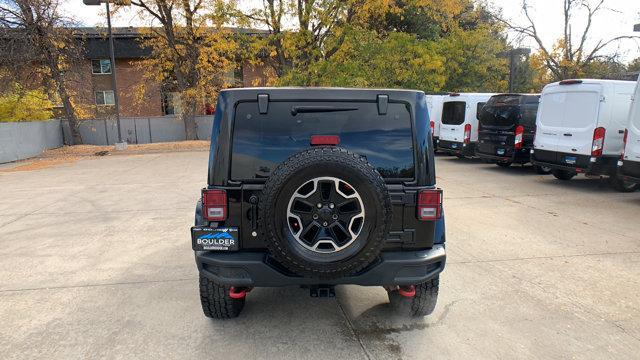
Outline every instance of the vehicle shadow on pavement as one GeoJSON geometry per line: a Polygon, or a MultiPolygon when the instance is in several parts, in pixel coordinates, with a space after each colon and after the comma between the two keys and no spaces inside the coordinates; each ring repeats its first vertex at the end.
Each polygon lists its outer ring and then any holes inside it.
{"type": "Polygon", "coordinates": [[[453,156],[446,155],[441,157],[443,162],[444,161],[458,163],[477,164],[481,164],[485,163],[484,160],[477,158],[472,158],[468,157],[460,158],[453,156]]]}
{"type": "Polygon", "coordinates": [[[546,186],[554,187],[556,189],[560,188],[561,189],[570,190],[587,193],[594,194],[594,192],[603,193],[622,194],[611,187],[611,186],[606,179],[592,179],[581,176],[575,178],[567,181],[556,179],[552,176],[544,178],[546,179],[540,183],[546,186]]]}
{"type": "Polygon", "coordinates": [[[502,175],[515,177],[536,176],[546,177],[547,176],[553,176],[551,175],[545,175],[537,174],[534,170],[532,166],[528,165],[523,166],[519,165],[513,165],[507,168],[503,168],[497,165],[493,164],[486,164],[489,165],[494,165],[492,166],[482,167],[481,170],[490,172],[502,175]]]}

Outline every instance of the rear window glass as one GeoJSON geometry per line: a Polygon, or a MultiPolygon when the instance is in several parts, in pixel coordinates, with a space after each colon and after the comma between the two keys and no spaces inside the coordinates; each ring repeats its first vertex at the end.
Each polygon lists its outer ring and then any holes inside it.
{"type": "Polygon", "coordinates": [[[377,103],[275,102],[269,102],[269,114],[259,114],[257,103],[242,103],[237,106],[233,132],[231,178],[235,180],[248,180],[265,178],[269,176],[276,166],[293,154],[309,147],[311,135],[338,135],[340,139],[340,146],[366,157],[369,162],[387,179],[413,179],[415,175],[413,141],[410,113],[405,104],[389,103],[387,115],[378,115],[377,103]],[[303,106],[345,108],[353,109],[349,111],[298,112],[295,116],[292,112],[293,106],[303,106]]]}
{"type": "Polygon", "coordinates": [[[466,102],[462,101],[454,101],[452,102],[446,102],[443,104],[442,117],[442,123],[448,125],[460,125],[464,122],[465,118],[466,102]]]}
{"type": "Polygon", "coordinates": [[[479,102],[477,105],[476,112],[476,116],[478,116],[481,112],[482,108],[488,103],[485,102],[479,102]]]}
{"type": "Polygon", "coordinates": [[[520,95],[505,95],[492,97],[480,113],[479,118],[482,125],[489,126],[512,126],[516,124],[520,124],[526,127],[534,127],[538,103],[537,97],[530,96],[524,97],[520,95]]]}

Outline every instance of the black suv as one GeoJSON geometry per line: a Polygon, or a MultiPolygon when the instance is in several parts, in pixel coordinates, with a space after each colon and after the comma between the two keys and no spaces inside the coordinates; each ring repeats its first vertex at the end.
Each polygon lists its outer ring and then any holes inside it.
{"type": "MultiPolygon", "coordinates": [[[[540,96],[536,94],[499,94],[491,97],[478,114],[479,124],[479,135],[476,155],[480,158],[494,162],[499,166],[508,167],[513,163],[524,164],[530,162],[530,153],[533,147],[536,125],[536,117],[540,96]]],[[[538,173],[545,174],[549,173],[550,169],[537,166],[535,168],[538,173]]]]}
{"type": "Polygon", "coordinates": [[[213,125],[209,162],[208,182],[196,207],[195,226],[191,229],[193,250],[200,275],[200,289],[202,308],[206,316],[216,318],[236,317],[242,309],[248,292],[254,287],[271,287],[293,285],[308,287],[312,296],[334,296],[333,287],[339,283],[386,287],[392,305],[407,315],[422,316],[433,312],[437,299],[440,273],[445,265],[445,233],[442,190],[435,187],[434,160],[425,94],[418,91],[315,88],[247,88],[221,91],[213,125]]]}

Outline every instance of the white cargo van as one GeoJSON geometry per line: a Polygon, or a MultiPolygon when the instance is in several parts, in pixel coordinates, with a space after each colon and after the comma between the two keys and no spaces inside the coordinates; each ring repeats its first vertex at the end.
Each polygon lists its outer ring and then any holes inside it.
{"type": "Polygon", "coordinates": [[[452,93],[444,97],[440,125],[440,134],[437,146],[439,150],[461,157],[475,155],[475,147],[478,140],[478,122],[477,115],[479,111],[494,93],[452,93]]]}
{"type": "Polygon", "coordinates": [[[640,77],[637,82],[629,115],[626,131],[624,136],[625,148],[619,164],[619,174],[622,179],[629,182],[640,183],[640,77]]]}
{"type": "Polygon", "coordinates": [[[590,175],[610,176],[615,187],[622,190],[625,186],[616,176],[617,162],[623,150],[623,137],[635,84],[630,81],[578,79],[557,82],[546,85],[542,92],[537,115],[536,132],[532,154],[532,161],[534,165],[550,167],[556,179],[569,180],[579,173],[590,175]]]}
{"type": "Polygon", "coordinates": [[[440,132],[440,122],[444,97],[444,95],[427,95],[427,102],[430,118],[430,125],[432,133],[434,148],[434,150],[437,150],[437,142],[439,138],[440,132]]]}

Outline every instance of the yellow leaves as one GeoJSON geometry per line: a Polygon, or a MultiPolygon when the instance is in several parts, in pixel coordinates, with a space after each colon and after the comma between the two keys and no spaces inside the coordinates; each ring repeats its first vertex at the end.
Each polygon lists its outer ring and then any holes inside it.
{"type": "Polygon", "coordinates": [[[12,92],[0,96],[0,122],[27,121],[47,120],[53,118],[52,109],[53,105],[45,93],[43,89],[31,90],[24,90],[18,84],[14,84],[12,92]]]}

